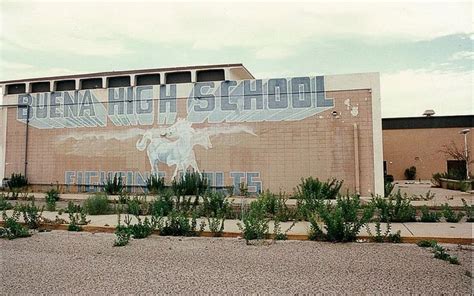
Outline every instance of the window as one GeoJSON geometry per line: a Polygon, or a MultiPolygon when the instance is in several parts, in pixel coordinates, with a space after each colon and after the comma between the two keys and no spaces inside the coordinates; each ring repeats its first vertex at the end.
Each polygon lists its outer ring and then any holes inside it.
{"type": "Polygon", "coordinates": [[[108,88],[122,87],[126,87],[130,86],[130,76],[121,76],[117,77],[111,77],[107,78],[108,83],[107,84],[108,88]]]}
{"type": "Polygon", "coordinates": [[[197,74],[197,80],[198,82],[211,81],[221,81],[225,80],[225,74],[223,69],[214,69],[212,70],[208,70],[198,71],[197,74]]]}
{"type": "Polygon", "coordinates": [[[26,84],[22,83],[20,84],[11,84],[6,86],[6,93],[7,95],[12,94],[16,94],[25,93],[26,91],[26,84]]]}
{"type": "Polygon", "coordinates": [[[136,84],[137,86],[146,85],[159,85],[160,83],[160,74],[145,74],[143,75],[137,75],[136,78],[136,84]]]}
{"type": "Polygon", "coordinates": [[[56,91],[62,91],[75,90],[75,80],[64,80],[62,81],[57,81],[56,84],[56,91]]]}
{"type": "Polygon", "coordinates": [[[31,92],[33,93],[46,92],[50,92],[50,82],[37,82],[31,84],[31,92]]]}
{"type": "Polygon", "coordinates": [[[81,80],[81,89],[93,89],[102,88],[102,79],[100,78],[92,78],[88,79],[85,79],[81,80]]]}
{"type": "Polygon", "coordinates": [[[166,73],[166,83],[169,84],[188,83],[192,82],[191,81],[191,72],[174,72],[170,73],[166,73]]]}

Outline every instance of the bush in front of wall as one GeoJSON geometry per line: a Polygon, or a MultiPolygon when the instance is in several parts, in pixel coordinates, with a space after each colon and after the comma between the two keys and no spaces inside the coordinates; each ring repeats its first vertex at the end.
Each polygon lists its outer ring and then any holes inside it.
{"type": "Polygon", "coordinates": [[[203,201],[201,209],[202,214],[206,217],[208,222],[209,228],[213,236],[221,236],[224,229],[224,224],[226,217],[231,210],[230,202],[224,194],[220,192],[207,191],[203,196],[203,201]]]}
{"type": "MultiPolygon", "coordinates": [[[[195,211],[190,219],[185,212],[173,209],[165,220],[162,216],[158,217],[154,217],[156,226],[161,236],[194,236],[198,235],[198,231],[196,230],[197,222],[197,215],[195,211]]],[[[199,233],[203,231],[205,226],[205,222],[201,222],[199,233]]]]}
{"type": "Polygon", "coordinates": [[[248,211],[244,213],[243,218],[241,224],[239,221],[238,226],[242,233],[244,239],[246,240],[247,244],[252,240],[260,239],[264,239],[268,237],[268,233],[269,229],[268,224],[269,220],[266,215],[267,211],[265,204],[259,200],[251,202],[248,211]]]}
{"type": "Polygon", "coordinates": [[[113,178],[109,175],[106,180],[104,184],[103,184],[105,192],[110,195],[118,195],[122,193],[124,189],[122,177],[121,173],[117,176],[115,173],[113,178]]]}
{"type": "Polygon", "coordinates": [[[32,201],[31,204],[20,204],[16,206],[21,213],[22,213],[24,221],[28,227],[28,228],[32,229],[36,229],[40,227],[40,223],[44,206],[40,208],[36,206],[34,201],[32,201]]]}
{"type": "Polygon", "coordinates": [[[457,215],[453,210],[448,204],[449,203],[445,203],[442,207],[442,212],[444,217],[447,223],[448,222],[453,223],[457,223],[463,218],[464,214],[465,213],[459,212],[457,215]]]}
{"type": "Polygon", "coordinates": [[[302,217],[308,219],[310,215],[315,212],[322,200],[329,199],[334,199],[338,196],[341,186],[342,188],[343,181],[339,181],[335,179],[329,180],[327,182],[323,182],[316,178],[310,177],[305,179],[301,178],[301,183],[297,186],[295,195],[297,199],[297,208],[302,217]]]}
{"type": "Polygon", "coordinates": [[[2,212],[2,218],[4,222],[3,227],[0,227],[0,238],[14,239],[16,238],[27,237],[31,236],[30,232],[23,226],[18,222],[20,217],[20,212],[15,208],[12,214],[9,218],[5,211],[2,212]]]}
{"type": "Polygon", "coordinates": [[[48,191],[47,191],[45,196],[46,204],[46,209],[49,211],[55,211],[56,206],[56,202],[58,201],[60,197],[59,195],[59,191],[53,188],[48,191]]]}
{"type": "Polygon", "coordinates": [[[159,195],[154,197],[154,199],[149,205],[149,213],[154,216],[166,216],[172,211],[174,202],[173,201],[172,192],[169,190],[165,190],[159,195]]]}
{"type": "Polygon", "coordinates": [[[102,193],[98,193],[96,194],[88,197],[84,203],[84,207],[89,215],[99,215],[108,214],[110,210],[110,205],[109,207],[108,199],[106,195],[102,193]]]}
{"type": "Polygon", "coordinates": [[[371,204],[374,207],[379,210],[380,217],[382,222],[401,222],[399,223],[408,222],[416,222],[416,210],[411,204],[406,194],[402,195],[399,189],[395,194],[391,194],[388,198],[385,198],[378,196],[373,197],[371,204]]]}
{"type": "Polygon", "coordinates": [[[357,235],[362,227],[368,223],[372,219],[374,212],[374,207],[362,207],[359,196],[355,195],[346,195],[337,198],[336,204],[326,203],[321,203],[310,220],[310,230],[309,237],[313,240],[325,240],[335,242],[346,242],[355,241],[357,235]],[[318,223],[318,221],[322,221],[324,225],[324,230],[318,223]]]}
{"type": "Polygon", "coordinates": [[[421,209],[421,213],[420,222],[437,222],[439,221],[441,216],[439,213],[435,212],[430,212],[427,206],[425,204],[421,209]]]}
{"type": "Polygon", "coordinates": [[[155,194],[159,193],[163,191],[165,187],[165,184],[164,177],[157,177],[157,176],[153,174],[149,176],[149,177],[146,181],[146,185],[149,192],[153,194],[155,194]]]}
{"type": "Polygon", "coordinates": [[[128,244],[130,239],[131,235],[129,228],[127,226],[118,224],[115,231],[116,238],[114,242],[114,246],[124,246],[128,244]]]}
{"type": "Polygon", "coordinates": [[[416,168],[415,166],[411,166],[411,167],[406,169],[404,173],[406,180],[415,180],[416,176],[416,168]]]}
{"type": "Polygon", "coordinates": [[[7,184],[10,190],[12,191],[20,189],[26,187],[28,184],[28,180],[25,176],[20,173],[16,174],[17,173],[12,173],[9,180],[7,184]]]}

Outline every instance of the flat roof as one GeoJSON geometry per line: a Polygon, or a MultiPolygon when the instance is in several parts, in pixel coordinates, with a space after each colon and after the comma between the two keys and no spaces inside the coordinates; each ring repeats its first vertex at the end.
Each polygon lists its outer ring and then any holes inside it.
{"type": "Polygon", "coordinates": [[[441,116],[419,117],[386,118],[382,118],[382,130],[399,129],[416,129],[439,128],[465,128],[474,127],[474,115],[456,115],[454,116],[441,116]]]}
{"type": "Polygon", "coordinates": [[[88,78],[100,76],[111,76],[133,74],[137,74],[158,72],[181,71],[191,70],[210,69],[216,68],[239,67],[243,67],[253,79],[254,77],[242,63],[236,63],[234,64],[222,64],[206,65],[188,66],[176,67],[154,68],[149,69],[129,70],[113,71],[103,72],[99,72],[80,74],[42,77],[25,79],[12,80],[0,81],[0,84],[6,84],[26,82],[40,81],[51,80],[60,80],[82,78],[88,78]]]}

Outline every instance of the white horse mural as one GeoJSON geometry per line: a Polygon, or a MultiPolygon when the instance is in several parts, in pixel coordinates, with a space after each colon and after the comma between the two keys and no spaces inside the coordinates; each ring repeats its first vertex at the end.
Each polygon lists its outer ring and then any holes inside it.
{"type": "Polygon", "coordinates": [[[191,123],[183,119],[179,119],[176,123],[165,129],[158,135],[151,130],[144,132],[142,137],[136,142],[136,148],[141,151],[147,150],[147,154],[151,167],[151,173],[157,173],[159,161],[169,166],[176,166],[171,179],[175,178],[179,171],[185,171],[190,167],[195,171],[200,173],[193,148],[197,145],[208,149],[212,148],[210,137],[220,134],[242,133],[243,132],[256,136],[252,129],[246,126],[235,126],[219,125],[211,127],[198,129],[193,128],[191,123]]]}

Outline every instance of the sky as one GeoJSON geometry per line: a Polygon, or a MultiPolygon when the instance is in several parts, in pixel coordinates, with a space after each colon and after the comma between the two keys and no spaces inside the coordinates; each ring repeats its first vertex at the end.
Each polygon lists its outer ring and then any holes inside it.
{"type": "Polygon", "coordinates": [[[353,2],[255,2],[228,2],[86,1],[47,2],[43,1],[0,1],[0,81],[25,78],[94,72],[224,63],[243,63],[256,78],[267,78],[373,72],[379,72],[381,78],[382,118],[420,116],[427,109],[434,109],[437,115],[474,114],[473,84],[474,38],[472,2],[353,2]]]}

